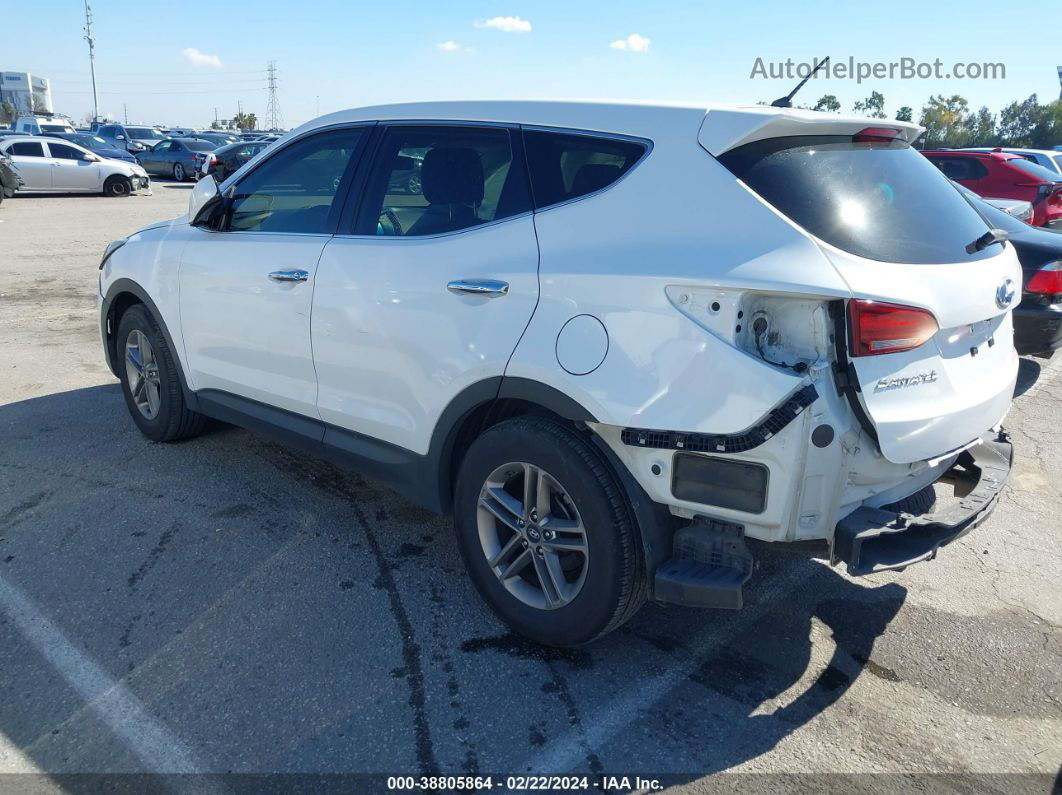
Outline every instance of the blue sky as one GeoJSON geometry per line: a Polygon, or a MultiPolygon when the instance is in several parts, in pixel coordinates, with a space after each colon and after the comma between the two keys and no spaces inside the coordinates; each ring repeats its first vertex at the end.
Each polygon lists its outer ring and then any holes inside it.
{"type": "MultiPolygon", "coordinates": [[[[994,111],[1008,102],[1038,92],[1042,101],[1059,97],[1056,64],[1062,63],[1062,45],[1052,50],[1053,28],[1042,35],[1029,25],[1038,14],[1017,14],[1000,3],[969,0],[960,12],[937,4],[899,0],[845,4],[825,2],[574,2],[514,0],[507,2],[358,2],[354,0],[180,0],[168,3],[122,0],[93,0],[101,112],[120,118],[124,102],[132,122],[196,125],[233,115],[238,103],[262,117],[266,108],[265,65],[277,61],[282,117],[289,127],[331,110],[381,102],[437,98],[578,97],[740,102],[772,99],[789,91],[795,81],[749,79],[756,59],[808,61],[821,54],[872,62],[910,57],[920,61],[1004,62],[1005,80],[816,80],[797,99],[808,103],[825,93],[837,94],[846,109],[875,89],[883,92],[890,115],[903,103],[919,109],[930,93],[963,94],[975,108],[985,103],[994,111]]],[[[82,0],[4,1],[0,70],[30,71],[51,79],[56,110],[81,120],[92,108],[82,0]]]]}

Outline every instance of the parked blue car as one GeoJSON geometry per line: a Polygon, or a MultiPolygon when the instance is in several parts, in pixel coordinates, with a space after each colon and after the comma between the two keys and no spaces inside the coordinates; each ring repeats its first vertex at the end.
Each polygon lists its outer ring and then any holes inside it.
{"type": "Polygon", "coordinates": [[[137,162],[135,156],[124,150],[115,149],[101,137],[88,133],[48,133],[48,137],[62,138],[77,144],[93,152],[101,157],[133,163],[137,162]]]}

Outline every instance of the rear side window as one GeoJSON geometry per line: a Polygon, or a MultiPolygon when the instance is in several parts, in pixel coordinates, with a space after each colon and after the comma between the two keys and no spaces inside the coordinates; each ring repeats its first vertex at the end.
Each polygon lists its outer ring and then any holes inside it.
{"type": "Polygon", "coordinates": [[[424,125],[420,126],[397,126],[386,129],[377,153],[356,230],[358,234],[390,236],[422,236],[455,232],[530,211],[531,202],[524,172],[514,160],[510,129],[496,127],[424,125]]]}
{"type": "Polygon", "coordinates": [[[957,181],[966,180],[976,180],[985,177],[988,173],[987,167],[978,159],[967,157],[929,157],[930,161],[950,179],[957,181]]]}
{"type": "Polygon", "coordinates": [[[923,155],[903,141],[856,141],[847,136],[797,136],[756,141],[721,155],[719,159],[724,166],[784,215],[824,242],[861,257],[879,261],[917,264],[954,263],[996,256],[1001,249],[994,245],[970,254],[965,247],[986,233],[988,226],[982,218],[923,155]]]}
{"type": "Polygon", "coordinates": [[[536,210],[602,190],[620,179],[646,153],[647,147],[644,143],[592,135],[558,133],[534,130],[524,130],[524,141],[536,210]]]}
{"type": "Polygon", "coordinates": [[[23,141],[14,143],[9,147],[8,152],[11,155],[34,157],[44,157],[42,144],[38,142],[23,141]]]}

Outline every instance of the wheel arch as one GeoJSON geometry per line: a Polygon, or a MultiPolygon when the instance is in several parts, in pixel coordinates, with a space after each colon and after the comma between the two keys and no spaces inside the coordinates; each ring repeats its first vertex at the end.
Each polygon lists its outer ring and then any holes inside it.
{"type": "Polygon", "coordinates": [[[177,364],[177,372],[185,399],[190,408],[194,408],[196,401],[195,394],[189,388],[178,348],[158,307],[141,285],[129,278],[118,278],[110,285],[101,305],[101,327],[104,333],[104,347],[108,368],[118,378],[117,328],[122,314],[132,306],[139,304],[144,305],[156,321],[177,364]]]}

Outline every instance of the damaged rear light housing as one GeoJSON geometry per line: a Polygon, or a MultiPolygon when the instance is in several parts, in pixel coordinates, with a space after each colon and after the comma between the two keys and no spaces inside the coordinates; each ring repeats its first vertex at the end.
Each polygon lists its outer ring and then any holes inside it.
{"type": "Polygon", "coordinates": [[[862,299],[852,299],[848,308],[852,342],[851,356],[869,356],[900,352],[918,348],[934,336],[939,329],[936,319],[930,312],[919,308],[862,299]]]}

